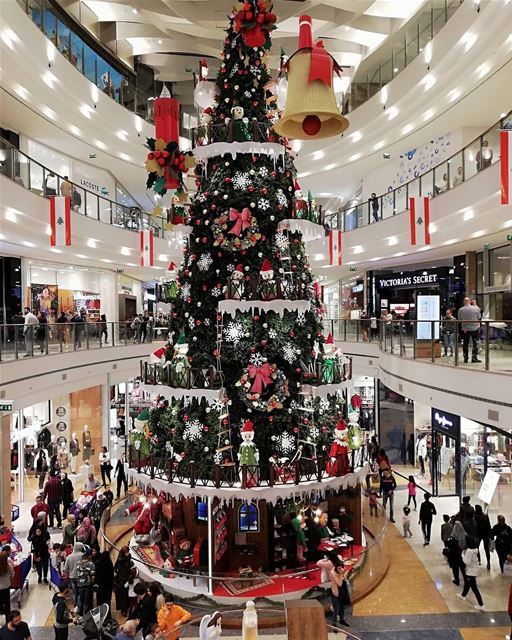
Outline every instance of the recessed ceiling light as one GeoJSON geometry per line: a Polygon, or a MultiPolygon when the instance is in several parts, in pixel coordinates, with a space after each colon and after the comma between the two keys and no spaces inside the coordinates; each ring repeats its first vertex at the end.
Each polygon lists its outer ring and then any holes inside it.
{"type": "Polygon", "coordinates": [[[81,259],[88,259],[88,257],[86,255],[82,254],[75,254],[76,256],[77,257],[81,259]]]}
{"type": "Polygon", "coordinates": [[[106,146],[102,141],[96,139],[96,140],[93,141],[95,145],[99,148],[103,150],[106,150],[107,147],[106,146]]]}
{"type": "Polygon", "coordinates": [[[90,119],[92,114],[93,112],[94,114],[94,109],[87,104],[83,103],[80,107],[80,111],[86,118],[90,119]]]}
{"type": "Polygon", "coordinates": [[[393,246],[398,244],[398,238],[395,236],[391,236],[389,237],[388,238],[388,246],[393,246]]]}
{"type": "Polygon", "coordinates": [[[429,223],[429,233],[431,234],[436,233],[438,229],[436,224],[434,223],[429,223]]]}
{"type": "Polygon", "coordinates": [[[10,222],[15,223],[17,223],[17,212],[13,209],[10,207],[6,209],[5,215],[5,219],[10,222]]]}
{"type": "Polygon", "coordinates": [[[122,141],[126,141],[127,139],[128,133],[124,130],[118,130],[116,134],[118,138],[120,138],[122,141]]]}
{"type": "Polygon", "coordinates": [[[482,78],[490,71],[491,67],[489,63],[484,63],[480,65],[479,65],[476,70],[475,72],[480,80],[482,78]]]}
{"type": "Polygon", "coordinates": [[[313,160],[319,160],[323,158],[325,154],[324,155],[324,151],[320,150],[313,152],[313,160]]]}
{"type": "Polygon", "coordinates": [[[329,171],[333,169],[337,166],[336,163],[330,163],[324,167],[324,171],[329,171]]]}
{"type": "Polygon", "coordinates": [[[17,84],[15,85],[14,86],[14,90],[16,94],[20,97],[25,100],[28,100],[29,94],[28,90],[24,87],[18,84],[17,84]]]}
{"type": "Polygon", "coordinates": [[[135,8],[132,8],[132,12],[135,16],[138,12],[139,11],[135,8]]]}
{"type": "Polygon", "coordinates": [[[123,247],[125,246],[121,247],[121,254],[127,256],[131,255],[131,250],[127,247],[123,247]]]}
{"type": "Polygon", "coordinates": [[[403,127],[401,131],[402,135],[405,135],[409,133],[414,129],[414,124],[412,123],[410,123],[403,127]]]}
{"type": "Polygon", "coordinates": [[[70,132],[77,136],[81,136],[82,134],[81,130],[73,124],[72,123],[69,127],[70,132]]]}
{"type": "Polygon", "coordinates": [[[54,247],[53,247],[49,249],[51,250],[50,251],[57,254],[61,254],[62,252],[63,251],[54,247]]]}
{"type": "Polygon", "coordinates": [[[398,67],[394,67],[393,70],[394,73],[398,73],[399,72],[399,68],[398,67]]]}
{"type": "Polygon", "coordinates": [[[360,141],[362,139],[362,135],[360,131],[355,131],[357,132],[352,133],[349,137],[353,143],[360,141]]]}
{"type": "Polygon", "coordinates": [[[485,230],[481,229],[481,230],[476,231],[472,233],[472,237],[474,238],[478,238],[483,236],[484,234],[485,236],[485,230]]]}
{"type": "Polygon", "coordinates": [[[362,154],[361,153],[357,153],[351,156],[350,155],[349,161],[355,161],[361,158],[362,154]]]}
{"type": "Polygon", "coordinates": [[[443,244],[447,246],[455,244],[457,241],[457,239],[450,239],[446,241],[443,244]]]}
{"type": "Polygon", "coordinates": [[[406,255],[405,252],[399,252],[394,254],[394,257],[400,257],[406,255]]]}
{"type": "Polygon", "coordinates": [[[160,45],[164,42],[160,39],[158,41],[159,46],[160,45]]]}
{"type": "Polygon", "coordinates": [[[58,79],[51,71],[47,70],[42,76],[43,81],[46,85],[52,89],[53,89],[54,85],[54,84],[58,82],[58,79]]]}
{"type": "Polygon", "coordinates": [[[56,118],[56,113],[46,105],[42,105],[41,110],[47,117],[53,120],[56,118]]]}
{"type": "Polygon", "coordinates": [[[120,158],[128,162],[129,162],[132,160],[131,156],[130,156],[123,152],[120,152],[119,155],[120,158]]]}
{"type": "Polygon", "coordinates": [[[33,242],[27,241],[23,241],[22,244],[27,247],[34,247],[36,246],[33,242]]]}
{"type": "Polygon", "coordinates": [[[463,214],[463,220],[465,221],[472,220],[470,219],[474,218],[474,211],[470,208],[469,208],[465,210],[463,214]]]}
{"type": "Polygon", "coordinates": [[[96,248],[97,244],[97,240],[93,238],[89,238],[87,241],[87,246],[91,248],[96,248]]]}
{"type": "Polygon", "coordinates": [[[387,116],[388,120],[391,120],[398,116],[399,112],[398,108],[394,107],[391,107],[391,108],[387,110],[387,116]]]}
{"type": "Polygon", "coordinates": [[[111,264],[112,262],[111,260],[104,258],[100,260],[102,261],[102,262],[111,264]]]}
{"type": "Polygon", "coordinates": [[[364,252],[363,246],[359,245],[357,245],[353,247],[352,252],[355,254],[360,254],[364,252]]]}

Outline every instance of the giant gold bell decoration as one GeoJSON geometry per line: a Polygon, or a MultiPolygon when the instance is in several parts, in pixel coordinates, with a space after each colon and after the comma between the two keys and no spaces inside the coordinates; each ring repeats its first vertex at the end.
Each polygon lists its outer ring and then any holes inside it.
{"type": "Polygon", "coordinates": [[[340,134],[348,128],[349,121],[339,113],[333,87],[333,74],[341,71],[340,67],[324,47],[322,42],[313,43],[311,17],[304,15],[299,18],[299,48],[289,59],[286,64],[288,76],[288,90],[284,112],[274,128],[279,135],[289,138],[306,140],[326,138],[340,134]]]}

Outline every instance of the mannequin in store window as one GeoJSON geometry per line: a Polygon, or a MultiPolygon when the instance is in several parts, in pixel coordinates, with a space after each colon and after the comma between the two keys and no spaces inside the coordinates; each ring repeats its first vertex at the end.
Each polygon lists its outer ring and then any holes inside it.
{"type": "Polygon", "coordinates": [[[91,456],[92,442],[92,437],[88,425],[84,425],[82,437],[83,457],[83,462],[88,464],[91,456]]]}
{"type": "Polygon", "coordinates": [[[39,449],[38,455],[36,461],[36,474],[38,478],[38,488],[43,490],[46,474],[48,470],[48,463],[46,455],[43,449],[39,449]]]}
{"type": "Polygon", "coordinates": [[[61,471],[67,470],[69,462],[69,455],[65,443],[61,443],[60,447],[59,445],[58,460],[59,466],[61,471]]]}
{"type": "Polygon", "coordinates": [[[58,446],[56,442],[56,439],[54,435],[51,435],[51,437],[50,441],[47,446],[47,451],[49,459],[53,458],[53,457],[58,455],[58,446]]]}
{"type": "Polygon", "coordinates": [[[71,474],[76,475],[77,472],[78,456],[81,450],[79,444],[78,438],[76,433],[73,433],[70,442],[69,448],[70,458],[70,462],[71,474]]]}

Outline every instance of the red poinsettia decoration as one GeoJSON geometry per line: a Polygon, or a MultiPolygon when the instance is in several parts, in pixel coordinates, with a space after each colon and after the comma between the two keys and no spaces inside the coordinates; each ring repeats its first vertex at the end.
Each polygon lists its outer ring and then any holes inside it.
{"type": "Polygon", "coordinates": [[[268,36],[269,31],[275,29],[276,15],[271,11],[272,5],[266,0],[251,0],[244,2],[242,9],[238,10],[234,16],[234,28],[235,32],[240,33],[245,43],[248,47],[253,47],[270,46],[270,39],[268,36]]]}

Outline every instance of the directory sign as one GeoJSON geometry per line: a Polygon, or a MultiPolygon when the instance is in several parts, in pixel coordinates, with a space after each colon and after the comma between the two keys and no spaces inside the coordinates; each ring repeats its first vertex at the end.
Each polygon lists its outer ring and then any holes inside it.
{"type": "Polygon", "coordinates": [[[440,332],[440,295],[418,295],[416,300],[417,318],[416,328],[417,334],[416,336],[417,340],[431,340],[432,325],[431,321],[436,321],[433,326],[434,330],[434,339],[438,340],[440,332]]]}

